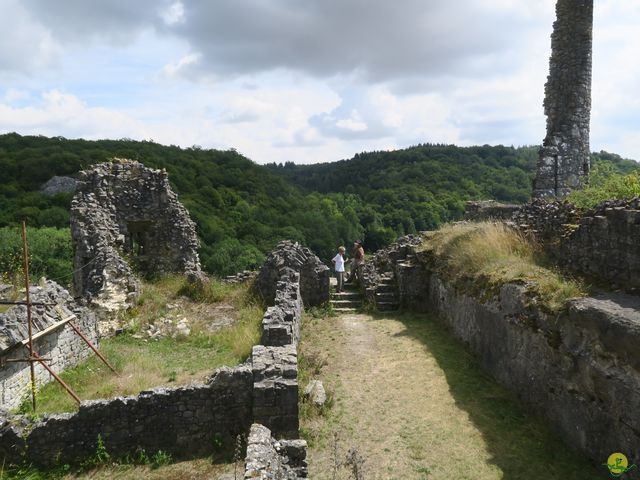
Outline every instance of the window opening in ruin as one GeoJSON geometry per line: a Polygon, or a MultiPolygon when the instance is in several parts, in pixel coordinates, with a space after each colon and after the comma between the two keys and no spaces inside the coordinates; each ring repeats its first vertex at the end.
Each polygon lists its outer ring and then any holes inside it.
{"type": "Polygon", "coordinates": [[[129,234],[129,249],[135,256],[142,256],[146,254],[147,233],[152,229],[153,222],[149,221],[129,221],[127,227],[129,234]]]}
{"type": "Polygon", "coordinates": [[[132,252],[136,255],[144,255],[144,235],[139,232],[135,232],[131,234],[132,246],[132,252]]]}

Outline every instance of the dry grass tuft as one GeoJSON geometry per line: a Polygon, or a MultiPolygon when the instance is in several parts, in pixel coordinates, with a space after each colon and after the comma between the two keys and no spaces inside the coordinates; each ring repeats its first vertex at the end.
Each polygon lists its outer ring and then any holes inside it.
{"type": "Polygon", "coordinates": [[[568,299],[585,295],[586,287],[579,281],[565,277],[553,268],[546,266],[548,263],[539,248],[517,231],[502,223],[481,222],[449,224],[436,231],[427,233],[423,245],[419,250],[441,274],[458,286],[477,293],[484,289],[491,291],[506,283],[512,282],[527,284],[530,294],[539,298],[541,306],[553,312],[563,309],[568,299]]]}

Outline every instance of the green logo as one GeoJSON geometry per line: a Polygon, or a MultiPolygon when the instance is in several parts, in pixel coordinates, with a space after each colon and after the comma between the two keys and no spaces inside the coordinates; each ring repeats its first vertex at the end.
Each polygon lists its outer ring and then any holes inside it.
{"type": "Polygon", "coordinates": [[[608,457],[607,463],[602,465],[607,466],[612,477],[620,477],[620,476],[636,467],[635,463],[630,466],[627,458],[624,454],[620,453],[613,453],[608,457]]]}

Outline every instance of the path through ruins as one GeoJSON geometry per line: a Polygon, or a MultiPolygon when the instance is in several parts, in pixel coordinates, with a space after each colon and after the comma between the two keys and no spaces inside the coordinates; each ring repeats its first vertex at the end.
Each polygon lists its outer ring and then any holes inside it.
{"type": "MultiPolygon", "coordinates": [[[[304,435],[310,440],[310,477],[316,479],[334,478],[335,463],[342,461],[350,448],[355,448],[364,460],[365,479],[573,479],[606,478],[606,471],[600,472],[567,448],[551,433],[541,420],[526,413],[514,396],[498,386],[475,366],[474,360],[457,341],[450,338],[445,328],[423,315],[397,315],[375,316],[360,314],[347,314],[336,317],[322,318],[307,317],[304,327],[301,360],[306,374],[322,379],[334,403],[323,416],[303,415],[302,426],[304,435]]],[[[352,478],[342,466],[335,478],[352,478]]]]}

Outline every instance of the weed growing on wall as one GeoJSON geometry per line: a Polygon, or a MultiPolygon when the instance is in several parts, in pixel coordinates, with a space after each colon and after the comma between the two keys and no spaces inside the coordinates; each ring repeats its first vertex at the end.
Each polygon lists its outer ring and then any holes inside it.
{"type": "Polygon", "coordinates": [[[552,312],[556,312],[564,308],[568,299],[585,295],[586,287],[580,282],[562,275],[550,266],[540,249],[528,239],[512,228],[502,223],[481,222],[450,224],[425,235],[423,244],[417,249],[419,255],[445,278],[453,283],[457,288],[475,295],[494,295],[500,287],[506,283],[519,283],[524,285],[532,297],[536,297],[542,307],[552,312]]]}

